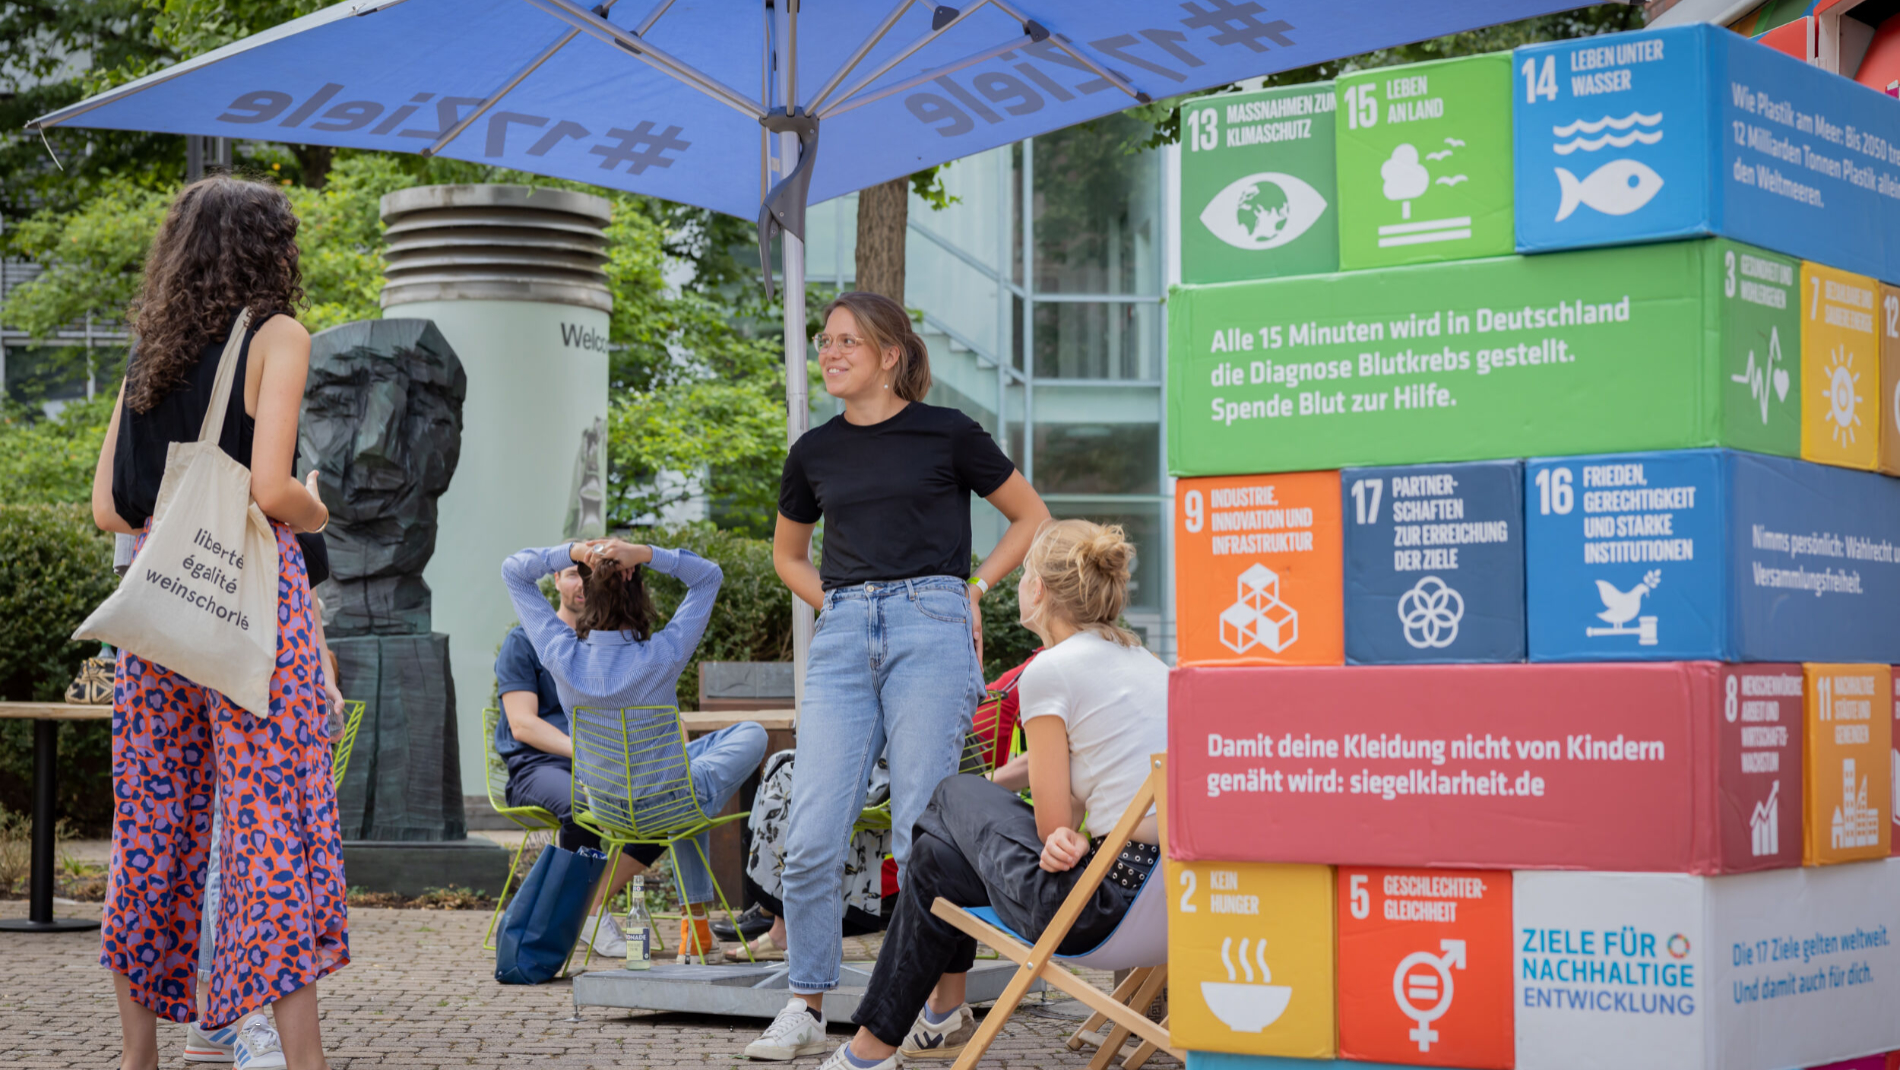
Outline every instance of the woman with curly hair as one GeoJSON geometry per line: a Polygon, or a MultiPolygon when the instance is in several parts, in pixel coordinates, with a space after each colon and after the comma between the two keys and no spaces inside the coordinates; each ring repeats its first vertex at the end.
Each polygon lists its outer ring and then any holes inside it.
{"type": "Polygon", "coordinates": [[[311,338],[291,314],[302,301],[296,218],[281,188],[221,174],[192,183],[176,197],[150,251],[141,294],[128,313],[136,335],[125,380],[99,457],[92,494],[93,517],[104,531],[146,535],[172,443],[196,440],[211,401],[223,346],[236,325],[246,332],[218,445],[251,472],[251,495],[276,532],[279,562],[277,666],[270,682],[269,716],[256,717],[213,690],[122,650],[116,672],[112,743],[115,814],[100,962],[114,973],[123,1039],[121,1070],[157,1068],[156,1018],[198,1022],[217,1034],[231,1027],[237,1067],[324,1070],[315,982],[348,963],[344,879],[325,713],[325,687],[306,565],[295,534],[322,530],[330,516],[314,489],[292,475],[311,338]],[[214,804],[219,814],[221,890],[208,1006],[195,1015],[194,980],[214,804]],[[276,1030],[261,1011],[273,1006],[276,1030]]]}

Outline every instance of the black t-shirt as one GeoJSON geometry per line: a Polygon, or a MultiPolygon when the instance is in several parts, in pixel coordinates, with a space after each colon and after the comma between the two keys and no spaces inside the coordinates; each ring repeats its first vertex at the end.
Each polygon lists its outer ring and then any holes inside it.
{"type": "MultiPolygon", "coordinates": [[[[196,441],[214,389],[217,370],[228,336],[228,327],[205,344],[196,363],[188,370],[184,379],[147,412],[141,413],[124,404],[115,448],[112,489],[116,512],[135,529],[143,527],[154,511],[171,443],[196,441]]],[[[254,317],[240,348],[232,391],[218,438],[222,450],[243,465],[250,468],[255,422],[245,411],[243,391],[251,342],[267,317],[254,317]]],[[[128,361],[128,367],[140,360],[135,342],[128,361]]]]}
{"type": "Polygon", "coordinates": [[[782,475],[779,511],[798,523],[825,521],[821,575],[824,590],[866,583],[940,575],[968,578],[971,554],[970,494],[985,498],[1002,486],[1016,469],[981,425],[957,409],[912,402],[891,418],[871,426],[855,426],[839,415],[804,435],[791,448],[782,475]]]}

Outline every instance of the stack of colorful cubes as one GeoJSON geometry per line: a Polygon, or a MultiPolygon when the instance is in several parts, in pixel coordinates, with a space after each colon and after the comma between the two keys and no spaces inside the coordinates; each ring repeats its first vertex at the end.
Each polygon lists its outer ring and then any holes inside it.
{"type": "Polygon", "coordinates": [[[1183,115],[1182,286],[1169,297],[1169,456],[1175,476],[1178,656],[1171,692],[1167,813],[1171,1031],[1196,1070],[1261,1070],[1325,1060],[1460,1067],[1776,1070],[1837,1062],[1882,1067],[1900,1043],[1900,867],[1895,850],[1895,667],[1900,650],[1900,180],[1900,102],[1711,26],[1540,45],[1196,102],[1183,115]]]}

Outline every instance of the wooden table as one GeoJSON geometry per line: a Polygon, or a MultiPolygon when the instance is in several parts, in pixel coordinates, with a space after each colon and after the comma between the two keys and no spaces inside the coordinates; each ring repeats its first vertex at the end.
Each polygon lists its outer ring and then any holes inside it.
{"type": "Polygon", "coordinates": [[[0,930],[34,932],[60,932],[96,929],[101,923],[95,919],[54,919],[53,910],[55,858],[57,726],[61,720],[110,720],[113,710],[110,705],[83,705],[52,703],[0,702],[0,718],[34,720],[34,803],[29,890],[30,907],[28,919],[0,919],[0,930]]]}

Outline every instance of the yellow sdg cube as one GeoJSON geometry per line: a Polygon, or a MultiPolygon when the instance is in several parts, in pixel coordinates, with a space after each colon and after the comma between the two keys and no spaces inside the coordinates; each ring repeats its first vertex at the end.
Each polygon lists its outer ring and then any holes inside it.
{"type": "Polygon", "coordinates": [[[1881,375],[1880,341],[1876,328],[1878,285],[1873,279],[1804,260],[1801,266],[1801,457],[1805,460],[1867,470],[1875,470],[1879,457],[1881,375]]]}
{"type": "Polygon", "coordinates": [[[1166,866],[1169,911],[1170,1029],[1175,1046],[1195,1051],[1332,1059],[1336,1054],[1334,893],[1332,867],[1316,865],[1167,861],[1166,866]]]}

